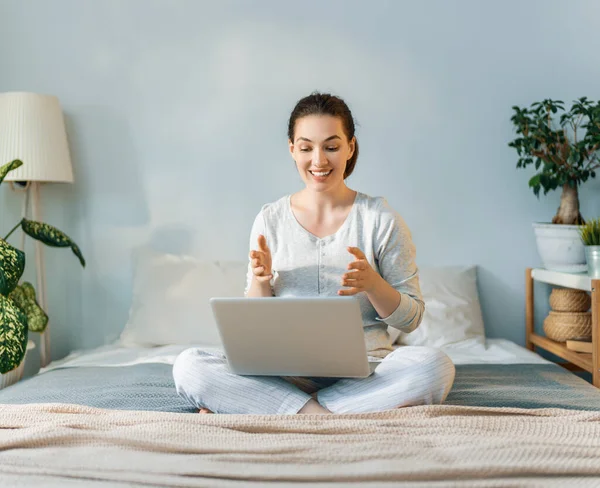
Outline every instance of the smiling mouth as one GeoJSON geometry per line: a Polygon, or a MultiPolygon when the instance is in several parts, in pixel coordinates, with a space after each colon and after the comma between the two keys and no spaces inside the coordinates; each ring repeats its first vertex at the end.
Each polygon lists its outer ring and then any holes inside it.
{"type": "Polygon", "coordinates": [[[314,172],[309,170],[310,173],[314,176],[318,178],[320,178],[328,176],[330,173],[331,175],[332,170],[330,170],[322,172],[314,172]]]}

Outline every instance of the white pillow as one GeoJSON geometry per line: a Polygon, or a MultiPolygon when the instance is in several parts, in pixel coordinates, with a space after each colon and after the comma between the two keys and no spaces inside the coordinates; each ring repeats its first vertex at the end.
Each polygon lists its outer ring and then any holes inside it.
{"type": "Polygon", "coordinates": [[[441,347],[467,343],[485,343],[485,332],[477,288],[477,275],[475,266],[446,266],[444,267],[428,267],[420,268],[419,277],[420,286],[425,304],[425,312],[420,326],[414,331],[410,333],[402,333],[398,336],[397,343],[405,345],[441,347]]]}
{"type": "Polygon", "coordinates": [[[222,344],[211,310],[209,299],[214,296],[225,297],[243,296],[248,263],[240,261],[205,261],[188,256],[161,253],[145,248],[134,253],[133,295],[128,321],[118,341],[124,346],[152,346],[176,344],[198,344],[222,348],[222,344]]]}
{"type": "MultiPolygon", "coordinates": [[[[198,344],[222,348],[222,344],[209,302],[212,296],[243,296],[248,263],[244,261],[206,261],[189,256],[162,253],[145,248],[134,253],[133,297],[128,321],[118,341],[124,346],[152,346],[176,344],[198,344]]],[[[388,328],[393,341],[407,345],[427,345],[438,347],[469,341],[484,343],[485,336],[476,283],[476,266],[449,266],[443,267],[420,268],[419,281],[426,306],[423,319],[419,327],[410,334],[400,333],[396,328],[388,328]]]]}

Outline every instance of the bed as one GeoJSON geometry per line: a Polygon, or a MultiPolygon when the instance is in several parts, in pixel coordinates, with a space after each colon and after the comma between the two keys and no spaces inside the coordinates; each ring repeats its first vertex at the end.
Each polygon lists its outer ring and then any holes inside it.
{"type": "Polygon", "coordinates": [[[581,477],[584,483],[600,482],[600,392],[583,379],[505,339],[488,339],[486,344],[458,350],[446,349],[458,369],[454,385],[444,405],[418,406],[380,413],[330,416],[200,415],[176,393],[171,372],[174,357],[189,345],[135,348],[111,345],[88,351],[77,352],[44,368],[39,374],[0,391],[0,480],[31,484],[43,479],[43,486],[73,484],[111,486],[133,484],[147,486],[262,486],[265,482],[283,487],[302,482],[340,487],[357,480],[370,487],[403,482],[421,486],[439,482],[448,487],[453,479],[462,486],[520,486],[571,482],[567,479],[581,477]]]}
{"type": "MultiPolygon", "coordinates": [[[[600,391],[576,375],[510,341],[477,337],[482,331],[471,272],[451,273],[453,282],[447,283],[447,270],[432,277],[423,272],[423,291],[429,306],[421,334],[398,338],[398,345],[434,340],[451,358],[458,369],[453,387],[443,405],[423,405],[366,414],[277,416],[271,415],[200,415],[176,393],[171,372],[174,357],[189,346],[214,347],[214,330],[198,332],[197,321],[206,311],[195,309],[187,330],[183,302],[191,298],[159,288],[173,280],[145,262],[146,273],[138,273],[131,316],[118,342],[89,350],[75,352],[41,370],[39,374],[0,391],[0,478],[5,485],[80,486],[296,486],[302,482],[314,486],[345,486],[359,482],[363,486],[592,486],[600,485],[600,391]],[[167,344],[175,325],[182,344],[167,344]],[[176,321],[163,328],[163,312],[176,321]],[[452,295],[452,300],[444,300],[444,293],[452,295]]],[[[229,276],[221,288],[214,276],[210,277],[214,295],[227,296],[232,280],[222,263],[217,272],[229,276]]],[[[170,273],[174,264],[181,265],[187,283],[195,263],[168,258],[170,273]]],[[[210,272],[203,263],[197,270],[204,280],[210,272]]],[[[197,296],[198,283],[192,287],[197,296]]]]}
{"type": "MultiPolygon", "coordinates": [[[[187,347],[213,347],[200,344],[153,347],[123,347],[117,343],[87,351],[78,351],[59,361],[55,361],[32,377],[0,392],[0,404],[69,403],[97,408],[185,413],[194,413],[198,410],[176,394],[172,374],[172,365],[176,356],[187,347]]],[[[485,345],[474,344],[462,349],[444,348],[456,366],[457,372],[453,387],[444,404],[476,407],[553,408],[600,410],[600,392],[584,380],[555,364],[510,341],[502,339],[488,339],[485,345]]]]}

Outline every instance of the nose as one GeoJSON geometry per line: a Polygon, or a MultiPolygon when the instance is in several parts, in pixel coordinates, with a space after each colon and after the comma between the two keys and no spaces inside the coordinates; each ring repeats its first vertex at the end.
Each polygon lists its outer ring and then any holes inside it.
{"type": "Polygon", "coordinates": [[[314,153],[313,162],[315,167],[319,167],[326,163],[326,159],[325,154],[321,147],[319,147],[315,149],[314,153]]]}

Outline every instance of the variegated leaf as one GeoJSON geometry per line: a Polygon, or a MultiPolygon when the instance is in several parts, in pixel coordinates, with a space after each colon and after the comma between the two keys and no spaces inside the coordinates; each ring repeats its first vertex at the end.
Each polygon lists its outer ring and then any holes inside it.
{"type": "Polygon", "coordinates": [[[82,266],[85,267],[85,260],[79,248],[66,234],[54,227],[45,223],[29,220],[24,218],[21,222],[21,227],[24,232],[31,237],[42,242],[47,245],[53,247],[70,247],[75,255],[77,256],[82,266]]]}
{"type": "Polygon", "coordinates": [[[22,311],[26,314],[27,318],[28,327],[31,332],[36,332],[40,333],[44,331],[48,322],[48,317],[47,315],[37,302],[35,289],[31,283],[27,282],[23,282],[14,289],[9,296],[22,311]]]}
{"type": "Polygon", "coordinates": [[[0,168],[0,183],[1,183],[9,172],[19,167],[23,164],[23,162],[17,159],[6,164],[1,167],[0,168]]]}
{"type": "Polygon", "coordinates": [[[23,273],[25,266],[25,253],[13,247],[1,238],[0,241],[0,294],[7,296],[17,285],[23,273]]]}
{"type": "Polygon", "coordinates": [[[21,362],[25,355],[28,339],[28,329],[26,316],[14,302],[9,298],[0,295],[0,373],[3,374],[16,368],[21,362]]]}

